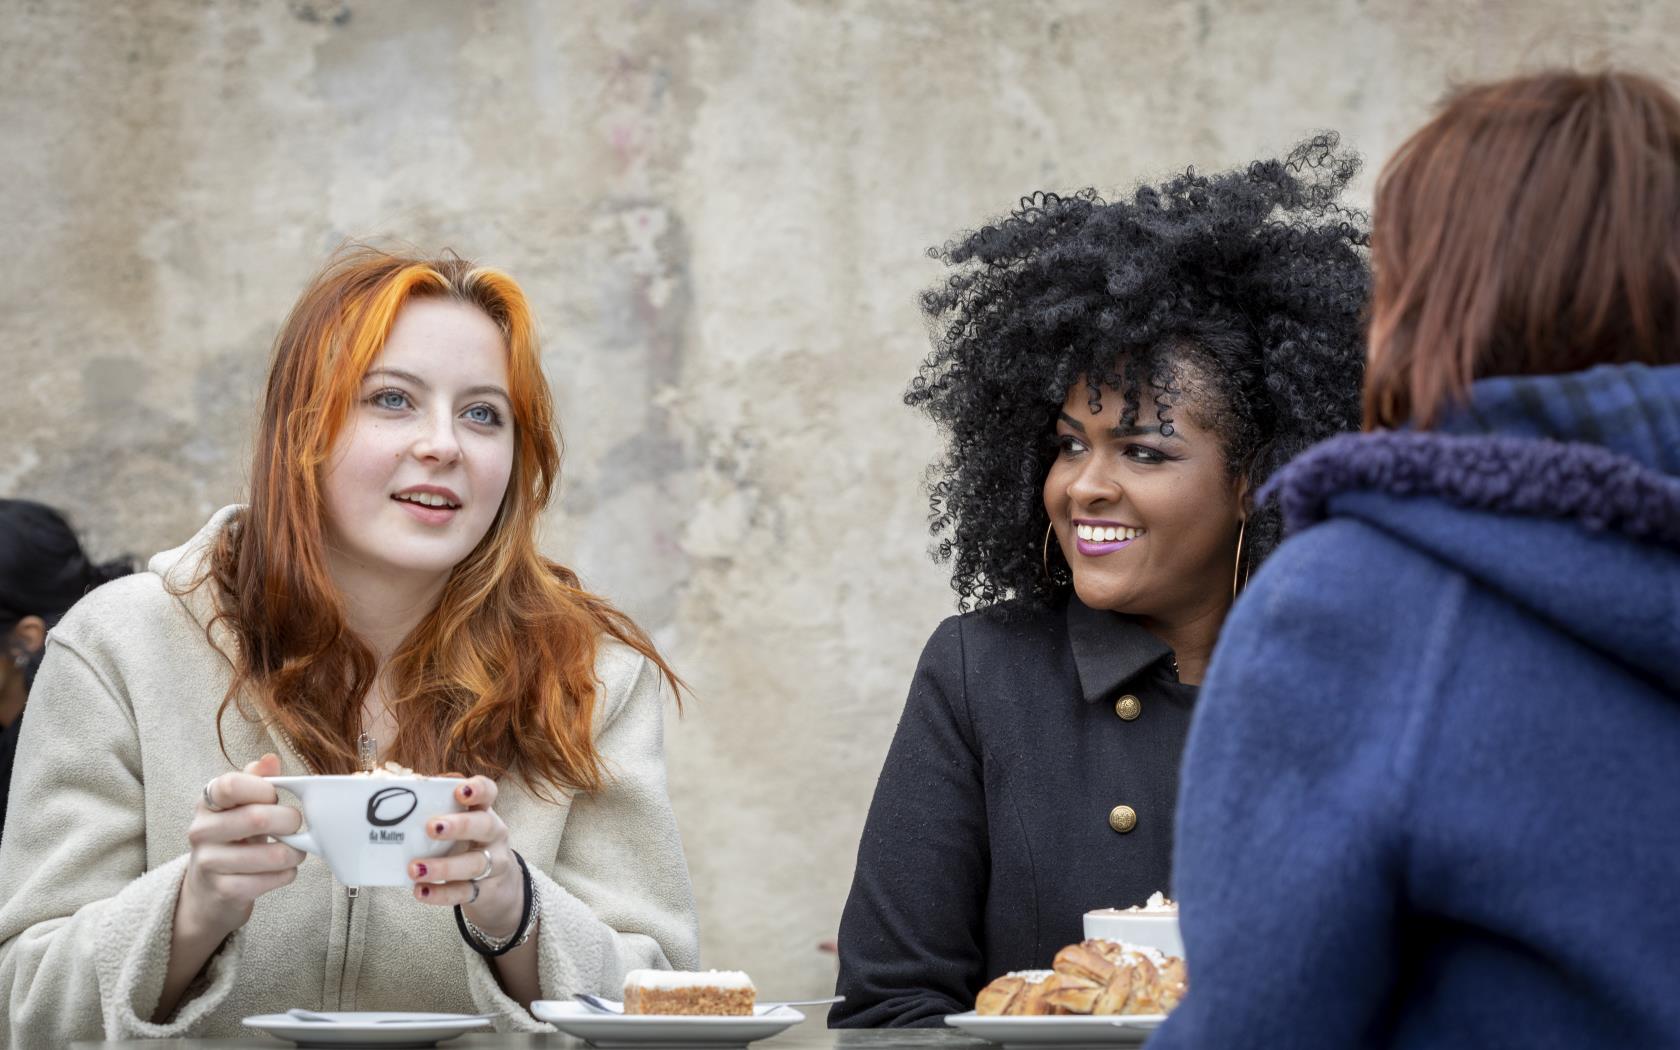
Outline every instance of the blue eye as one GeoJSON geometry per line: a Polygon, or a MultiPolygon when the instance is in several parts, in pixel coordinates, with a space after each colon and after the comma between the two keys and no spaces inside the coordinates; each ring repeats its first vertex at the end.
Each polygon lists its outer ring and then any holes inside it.
{"type": "Polygon", "coordinates": [[[406,394],[399,390],[388,388],[376,392],[367,401],[376,407],[391,410],[399,410],[409,406],[411,402],[406,394]]]}
{"type": "Polygon", "coordinates": [[[493,407],[487,404],[479,403],[468,408],[464,414],[470,421],[481,425],[492,426],[499,426],[502,422],[501,414],[493,407]]]}

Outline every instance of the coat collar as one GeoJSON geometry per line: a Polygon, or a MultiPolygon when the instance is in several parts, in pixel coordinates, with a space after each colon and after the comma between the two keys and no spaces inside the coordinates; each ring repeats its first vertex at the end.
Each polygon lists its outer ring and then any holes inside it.
{"type": "Polygon", "coordinates": [[[1121,686],[1151,667],[1172,656],[1172,650],[1167,644],[1122,614],[1086,607],[1075,595],[1070,595],[1066,611],[1068,632],[1083,697],[1088,702],[1110,699],[1121,686]]]}

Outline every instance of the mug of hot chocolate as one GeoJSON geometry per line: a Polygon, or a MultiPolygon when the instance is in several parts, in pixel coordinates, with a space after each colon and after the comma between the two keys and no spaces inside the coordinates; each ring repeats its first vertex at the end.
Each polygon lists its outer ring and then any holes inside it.
{"type": "Polygon", "coordinates": [[[389,763],[368,773],[314,776],[279,776],[266,778],[272,785],[299,798],[306,826],[299,834],[278,836],[280,841],[324,859],[338,882],[348,886],[410,886],[408,867],[412,861],[447,854],[455,844],[430,838],[426,833],[427,820],[466,809],[454,796],[463,778],[416,776],[411,770],[389,763]]]}
{"type": "Polygon", "coordinates": [[[1183,957],[1185,953],[1178,923],[1178,905],[1157,891],[1142,905],[1124,909],[1106,908],[1086,912],[1082,920],[1085,938],[1120,942],[1131,945],[1153,947],[1168,956],[1183,957]]]}

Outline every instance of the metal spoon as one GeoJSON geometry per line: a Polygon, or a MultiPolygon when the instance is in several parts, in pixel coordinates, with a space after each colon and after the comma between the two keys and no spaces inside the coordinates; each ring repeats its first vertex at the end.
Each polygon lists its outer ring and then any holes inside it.
{"type": "MultiPolygon", "coordinates": [[[[575,993],[573,998],[595,1012],[611,1015],[623,1015],[622,1005],[616,1005],[599,997],[585,993],[575,993]]],[[[808,1000],[766,1002],[758,1005],[765,1013],[784,1006],[804,1006],[827,1005],[844,1001],[844,995],[825,998],[808,1000]]]]}

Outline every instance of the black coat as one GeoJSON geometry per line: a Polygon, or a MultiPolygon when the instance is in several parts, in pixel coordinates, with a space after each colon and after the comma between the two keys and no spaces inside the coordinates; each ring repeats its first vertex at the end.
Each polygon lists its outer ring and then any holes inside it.
{"type": "Polygon", "coordinates": [[[1066,607],[1034,611],[994,608],[947,619],[925,648],[873,799],[840,929],[839,992],[848,1000],[830,1010],[830,1025],[850,1027],[940,1025],[945,1015],[972,1009],[976,993],[991,979],[1011,970],[1048,968],[1057,950],[1082,938],[1082,914],[1089,909],[1138,905],[1156,890],[1169,890],[1178,771],[1196,689],[1178,682],[1166,644],[1119,614],[1092,610],[1072,598],[1066,607]],[[1135,811],[1135,826],[1123,833],[1111,827],[1111,813],[1122,804],[1135,811]]]}

